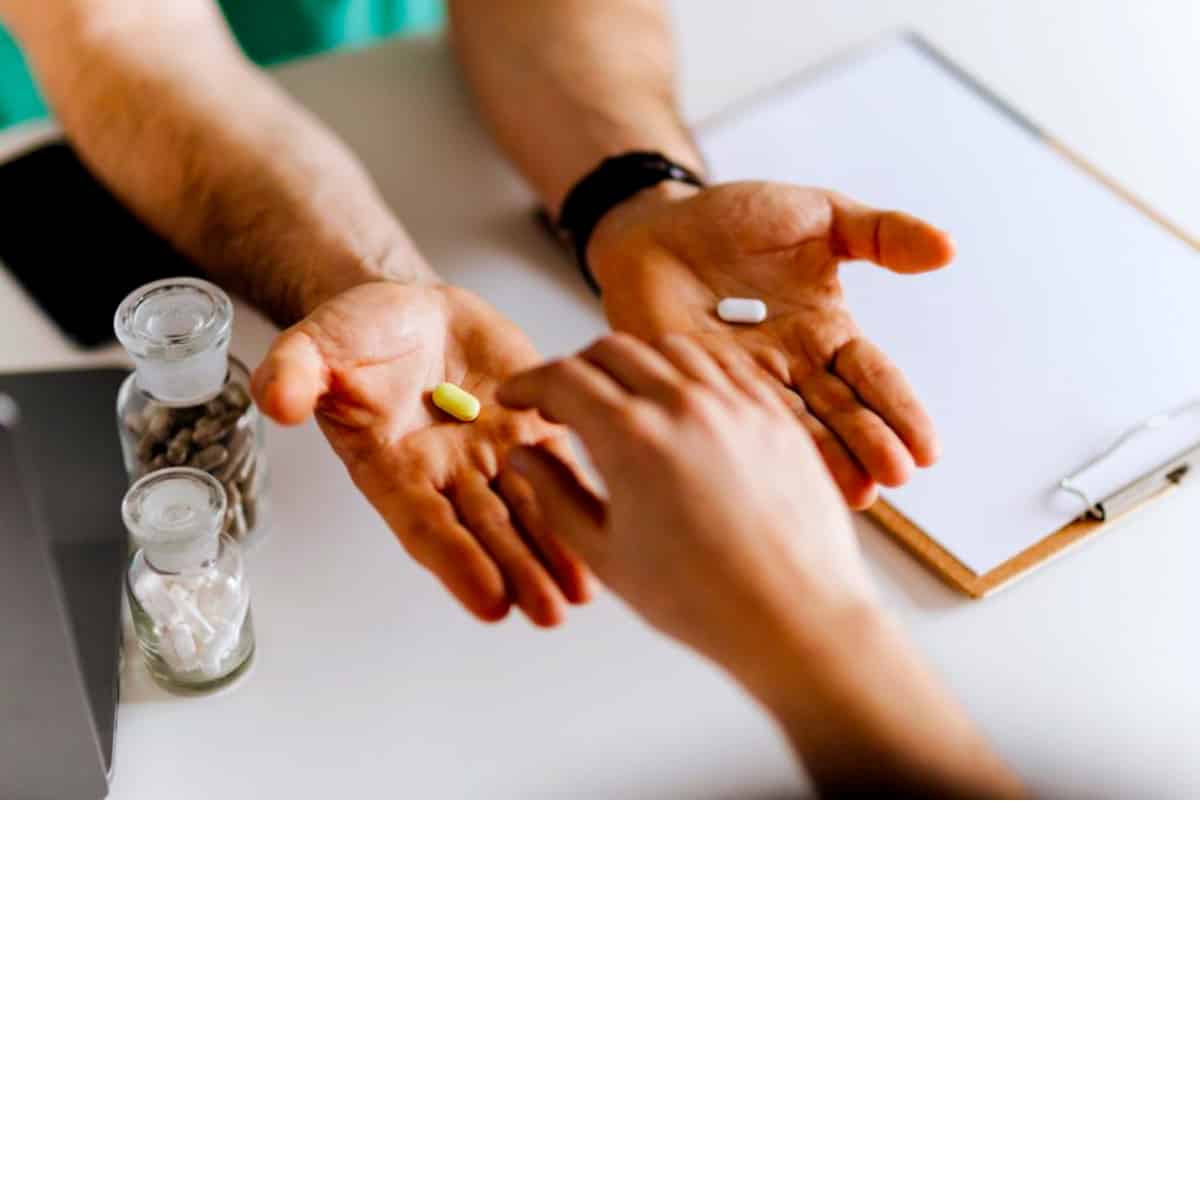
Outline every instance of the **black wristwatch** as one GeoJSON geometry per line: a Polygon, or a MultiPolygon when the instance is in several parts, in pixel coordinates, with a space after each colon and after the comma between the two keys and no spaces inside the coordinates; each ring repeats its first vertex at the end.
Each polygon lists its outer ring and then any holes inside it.
{"type": "Polygon", "coordinates": [[[559,237],[573,247],[581,273],[591,289],[598,295],[601,289],[587,264],[587,249],[592,235],[599,222],[614,208],[638,193],[668,181],[684,182],[700,188],[706,187],[705,181],[690,169],[656,152],[636,151],[605,159],[571,189],[562,207],[557,224],[559,237]]]}

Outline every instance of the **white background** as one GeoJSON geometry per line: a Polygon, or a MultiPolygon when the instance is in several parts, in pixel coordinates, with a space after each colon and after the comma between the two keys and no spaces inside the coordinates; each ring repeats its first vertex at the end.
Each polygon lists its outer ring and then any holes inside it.
{"type": "Polygon", "coordinates": [[[0,1189],[6,1200],[492,1200],[966,1200],[1193,1200],[1200,1191],[1198,1022],[1196,808],[1186,805],[582,804],[43,806],[6,823],[0,850],[0,1189]]]}

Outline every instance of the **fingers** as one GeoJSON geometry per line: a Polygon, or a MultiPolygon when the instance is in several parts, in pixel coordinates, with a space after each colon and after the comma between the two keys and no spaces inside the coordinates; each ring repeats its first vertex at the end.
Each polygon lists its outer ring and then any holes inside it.
{"type": "MultiPolygon", "coordinates": [[[[555,535],[546,520],[532,486],[526,478],[514,471],[504,470],[495,484],[508,507],[510,514],[528,543],[534,546],[567,600],[576,605],[586,604],[593,596],[592,577],[584,561],[555,535]]],[[[548,450],[554,453],[552,443],[544,443],[548,450]]]]}
{"type": "MultiPolygon", "coordinates": [[[[739,398],[779,411],[785,411],[794,416],[808,433],[850,509],[862,510],[871,506],[878,494],[876,483],[841,440],[807,410],[801,395],[789,388],[735,344],[719,343],[699,353],[707,365],[726,378],[725,391],[731,383],[739,398]]],[[[690,339],[670,337],[660,343],[663,352],[683,370],[690,370],[694,377],[707,382],[707,366],[702,377],[697,361],[693,367],[694,356],[675,343],[695,344],[690,339]]]]}
{"type": "Polygon", "coordinates": [[[927,467],[936,462],[940,454],[940,445],[933,423],[904,375],[879,348],[863,338],[855,338],[843,346],[835,356],[832,370],[854,390],[862,400],[890,426],[903,442],[917,465],[927,467]]]}
{"type": "Polygon", "coordinates": [[[565,603],[561,592],[545,567],[514,525],[505,502],[492,490],[482,472],[471,472],[457,480],[452,493],[452,501],[462,521],[499,567],[505,578],[510,596],[536,625],[549,628],[560,624],[565,616],[565,603]]]}
{"type": "Polygon", "coordinates": [[[537,498],[538,505],[547,525],[554,535],[580,555],[598,574],[602,574],[603,532],[606,511],[604,503],[582,484],[572,469],[558,457],[541,446],[527,447],[515,449],[508,459],[508,469],[526,480],[537,498]]]}
{"type": "Polygon", "coordinates": [[[329,372],[322,356],[309,336],[298,327],[284,332],[278,337],[254,374],[251,385],[254,399],[266,415],[285,425],[298,424],[308,419],[329,387],[329,372]]]}
{"type": "Polygon", "coordinates": [[[760,403],[785,408],[792,413],[809,435],[846,503],[853,510],[860,511],[870,507],[878,497],[878,488],[874,479],[840,438],[809,411],[802,396],[746,356],[719,352],[718,357],[722,368],[742,394],[758,399],[760,403]]]}
{"type": "Polygon", "coordinates": [[[909,214],[876,210],[836,193],[831,193],[833,235],[839,254],[845,258],[870,261],[897,273],[920,273],[938,269],[949,264],[955,256],[954,244],[949,234],[909,214]]]}
{"type": "Polygon", "coordinates": [[[679,373],[665,357],[652,347],[628,334],[614,334],[599,340],[581,353],[580,358],[600,368],[631,393],[671,405],[679,395],[679,373]]]}
{"type": "Polygon", "coordinates": [[[842,493],[848,507],[857,512],[870,507],[878,497],[878,488],[876,482],[835,434],[807,411],[798,411],[797,417],[810,436],[836,485],[842,493]]]}
{"type": "Polygon", "coordinates": [[[470,531],[463,526],[452,503],[430,485],[424,484],[390,493],[388,504],[376,503],[376,507],[413,558],[439,578],[447,588],[471,613],[485,621],[497,621],[506,616],[510,606],[509,592],[501,570],[470,531]]]}
{"type": "MultiPolygon", "coordinates": [[[[736,347],[702,347],[686,335],[662,338],[660,354],[626,337],[604,339],[586,352],[593,366],[603,365],[607,385],[571,368],[572,359],[550,364],[505,385],[501,399],[530,403],[538,393],[551,399],[541,411],[577,428],[602,471],[606,469],[604,447],[614,438],[628,435],[623,423],[612,421],[612,413],[627,412],[636,398],[623,391],[626,386],[677,398],[680,394],[680,374],[734,403],[752,403],[794,413],[809,434],[850,508],[868,508],[877,497],[876,480],[891,485],[903,482],[912,470],[912,458],[901,441],[842,381],[828,376],[802,397],[812,411],[806,412],[800,397],[736,347]],[[593,412],[562,397],[578,383],[581,390],[595,397],[602,410],[593,412]],[[617,388],[618,399],[611,399],[609,388],[617,388]]],[[[588,536],[588,528],[564,533],[545,509],[565,492],[568,497],[559,504],[565,521],[570,522],[579,508],[590,511],[592,528],[596,523],[595,498],[573,479],[546,495],[539,494],[539,504],[551,525],[595,567],[584,544],[571,539],[588,536]]],[[[543,486],[551,489],[560,480],[551,477],[543,486]]]]}
{"type": "Polygon", "coordinates": [[[550,362],[508,379],[497,392],[498,402],[511,409],[537,409],[546,419],[575,429],[592,451],[612,436],[612,417],[627,406],[631,397],[603,370],[577,356],[550,362]]]}
{"type": "Polygon", "coordinates": [[[839,438],[871,477],[886,486],[898,486],[907,480],[913,469],[913,457],[898,435],[874,412],[863,404],[853,390],[842,379],[823,371],[813,371],[800,382],[799,391],[812,414],[839,438]]]}
{"type": "MultiPolygon", "coordinates": [[[[798,395],[783,383],[779,375],[773,373],[732,340],[719,340],[706,347],[707,352],[716,368],[726,381],[726,392],[732,386],[739,398],[752,401],[759,405],[794,414],[803,406],[798,395]]],[[[664,352],[672,357],[672,351],[664,346],[664,352]]]]}
{"type": "Polygon", "coordinates": [[[768,377],[736,343],[702,346],[695,337],[683,334],[668,334],[657,340],[656,348],[680,373],[734,404],[750,402],[773,406],[778,402],[774,392],[762,382],[768,377]]]}

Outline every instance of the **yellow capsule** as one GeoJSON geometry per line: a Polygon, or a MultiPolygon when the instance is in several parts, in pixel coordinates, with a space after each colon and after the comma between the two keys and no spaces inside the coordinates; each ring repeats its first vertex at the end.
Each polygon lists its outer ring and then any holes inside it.
{"type": "Polygon", "coordinates": [[[481,403],[475,396],[463,389],[449,382],[443,382],[434,388],[432,396],[434,404],[445,413],[463,422],[472,422],[478,417],[481,409],[481,403]]]}

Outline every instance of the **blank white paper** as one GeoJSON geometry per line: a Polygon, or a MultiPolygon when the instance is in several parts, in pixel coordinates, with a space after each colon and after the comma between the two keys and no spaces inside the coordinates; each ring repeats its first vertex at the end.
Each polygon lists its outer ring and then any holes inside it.
{"type": "MultiPolygon", "coordinates": [[[[769,178],[836,189],[881,208],[908,210],[950,230],[960,251],[955,265],[929,276],[901,277],[860,263],[841,271],[850,304],[866,335],[883,347],[910,377],[937,424],[944,448],[942,461],[887,497],[888,501],[977,573],[987,572],[1078,516],[1084,506],[1059,491],[1056,485],[1139,421],[1200,394],[1200,255],[1068,160],[911,40],[902,38],[874,47],[714,123],[701,141],[718,179],[769,178]]],[[[1089,474],[1090,485],[1110,491],[1164,461],[1183,445],[1200,441],[1200,413],[1133,442],[1109,468],[1089,474]]]]}

